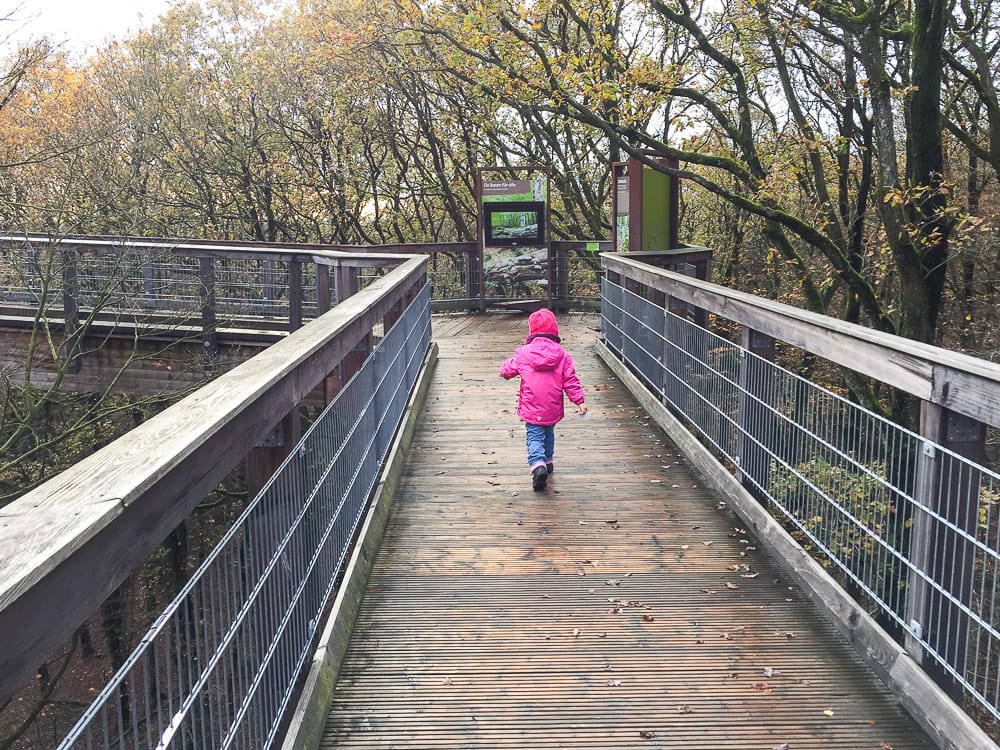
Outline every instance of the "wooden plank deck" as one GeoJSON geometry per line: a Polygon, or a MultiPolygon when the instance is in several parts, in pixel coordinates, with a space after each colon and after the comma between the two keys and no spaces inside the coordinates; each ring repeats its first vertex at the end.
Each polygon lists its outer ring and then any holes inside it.
{"type": "Polygon", "coordinates": [[[434,323],[441,355],[392,517],[375,563],[326,724],[323,747],[714,748],[901,750],[934,746],[837,633],[783,577],[734,518],[685,466],[684,461],[590,350],[599,320],[592,316],[560,316],[564,344],[573,354],[594,415],[588,420],[569,415],[557,430],[556,471],[545,493],[532,492],[526,465],[523,428],[514,414],[517,384],[498,379],[499,364],[526,335],[526,315],[436,317],[434,323]]]}

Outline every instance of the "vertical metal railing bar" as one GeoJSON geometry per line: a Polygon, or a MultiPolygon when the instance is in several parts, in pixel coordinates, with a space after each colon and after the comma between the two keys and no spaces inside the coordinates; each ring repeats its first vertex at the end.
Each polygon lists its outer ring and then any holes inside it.
{"type": "Polygon", "coordinates": [[[144,668],[142,671],[143,691],[143,705],[145,716],[145,720],[143,725],[145,729],[146,741],[147,748],[150,743],[150,737],[149,733],[152,726],[152,715],[150,710],[149,689],[149,669],[148,671],[149,660],[148,656],[143,660],[144,668]]]}
{"type": "MultiPolygon", "coordinates": [[[[234,716],[234,708],[231,696],[242,689],[242,679],[241,660],[237,657],[238,650],[233,650],[228,653],[227,678],[228,685],[225,691],[226,699],[226,723],[232,723],[234,716]]],[[[231,621],[234,616],[232,587],[221,587],[220,609],[222,622],[231,621]]],[[[223,559],[223,564],[217,567],[217,575],[220,580],[227,575],[232,576],[235,569],[233,564],[234,552],[230,546],[227,550],[223,559]]],[[[242,634],[239,640],[243,641],[242,634]]]]}
{"type": "Polygon", "coordinates": [[[889,421],[746,350],[738,349],[738,358],[750,372],[744,383],[727,368],[731,343],[668,311],[662,326],[651,307],[664,311],[638,294],[605,278],[602,282],[602,328],[607,346],[619,354],[654,393],[681,414],[717,455],[740,467],[742,443],[768,462],[763,474],[741,469],[742,476],[768,499],[770,505],[872,602],[926,648],[931,657],[979,702],[999,717],[996,655],[1000,636],[997,611],[1000,529],[993,512],[1000,475],[889,421]],[[931,524],[930,542],[947,553],[944,576],[913,563],[902,546],[914,512],[931,524]],[[913,631],[906,617],[906,590],[916,580],[935,593],[936,609],[928,615],[935,636],[913,631]],[[917,481],[917,456],[923,451],[935,461],[936,493],[942,501],[937,511],[918,502],[913,491],[917,481]],[[955,505],[962,498],[979,498],[977,531],[962,527],[955,505]],[[973,652],[956,641],[961,620],[971,623],[973,652]],[[770,386],[767,399],[761,397],[765,368],[770,386]],[[734,406],[742,401],[746,418],[736,419],[734,406]],[[967,558],[962,550],[970,550],[977,564],[958,565],[967,558]],[[670,339],[660,345],[661,331],[666,331],[670,339]]]}
{"type": "MultiPolygon", "coordinates": [[[[205,578],[202,587],[204,608],[201,615],[205,637],[205,653],[220,653],[219,643],[216,637],[216,604],[214,594],[214,581],[218,568],[214,567],[205,578]]],[[[213,691],[218,689],[218,685],[210,678],[208,682],[207,697],[203,697],[202,703],[206,706],[208,715],[208,724],[213,747],[215,744],[215,729],[217,722],[217,715],[221,709],[216,700],[212,700],[213,691]]],[[[221,652],[220,658],[225,656],[225,652],[221,652]]]]}
{"type": "MultiPolygon", "coordinates": [[[[152,664],[151,668],[154,676],[154,685],[156,700],[152,702],[151,697],[146,699],[155,704],[156,718],[156,726],[163,726],[163,705],[160,696],[163,695],[161,678],[160,655],[159,650],[155,644],[152,648],[152,664]]],[[[149,718],[150,724],[152,727],[152,717],[149,718]]]]}

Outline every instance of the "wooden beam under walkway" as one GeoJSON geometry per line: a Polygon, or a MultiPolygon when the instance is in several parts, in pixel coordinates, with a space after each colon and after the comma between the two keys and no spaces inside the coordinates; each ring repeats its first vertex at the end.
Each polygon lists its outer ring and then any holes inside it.
{"type": "Polygon", "coordinates": [[[546,493],[532,492],[525,462],[523,429],[514,412],[517,384],[497,378],[500,363],[526,335],[525,315],[436,317],[433,334],[441,350],[435,377],[342,665],[321,744],[329,748],[424,747],[739,748],[912,749],[934,746],[851,647],[777,567],[716,496],[707,491],[679,455],[593,353],[598,317],[560,316],[564,344],[574,356],[594,416],[586,421],[570,415],[557,429],[556,472],[546,493]]]}

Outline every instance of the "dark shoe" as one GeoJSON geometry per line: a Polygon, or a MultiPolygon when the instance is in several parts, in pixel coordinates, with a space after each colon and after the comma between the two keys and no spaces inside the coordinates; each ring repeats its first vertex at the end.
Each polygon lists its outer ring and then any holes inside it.
{"type": "Polygon", "coordinates": [[[550,475],[554,473],[554,463],[551,462],[546,464],[547,475],[548,474],[550,475]]]}
{"type": "Polygon", "coordinates": [[[532,485],[534,491],[540,491],[545,489],[548,475],[548,474],[544,466],[539,466],[532,471],[532,485]]]}

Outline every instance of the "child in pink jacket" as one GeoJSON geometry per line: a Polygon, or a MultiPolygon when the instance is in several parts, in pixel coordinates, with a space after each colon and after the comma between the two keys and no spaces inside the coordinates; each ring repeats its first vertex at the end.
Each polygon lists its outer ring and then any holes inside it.
{"type": "Polygon", "coordinates": [[[580,416],[587,413],[584,391],[576,374],[572,357],[561,347],[557,322],[552,312],[546,309],[540,309],[529,316],[529,334],[524,345],[516,349],[513,356],[504,362],[499,375],[506,380],[519,375],[521,379],[517,412],[520,419],[525,422],[528,460],[534,491],[545,489],[548,475],[554,472],[554,427],[564,416],[563,392],[576,405],[580,416]]]}

